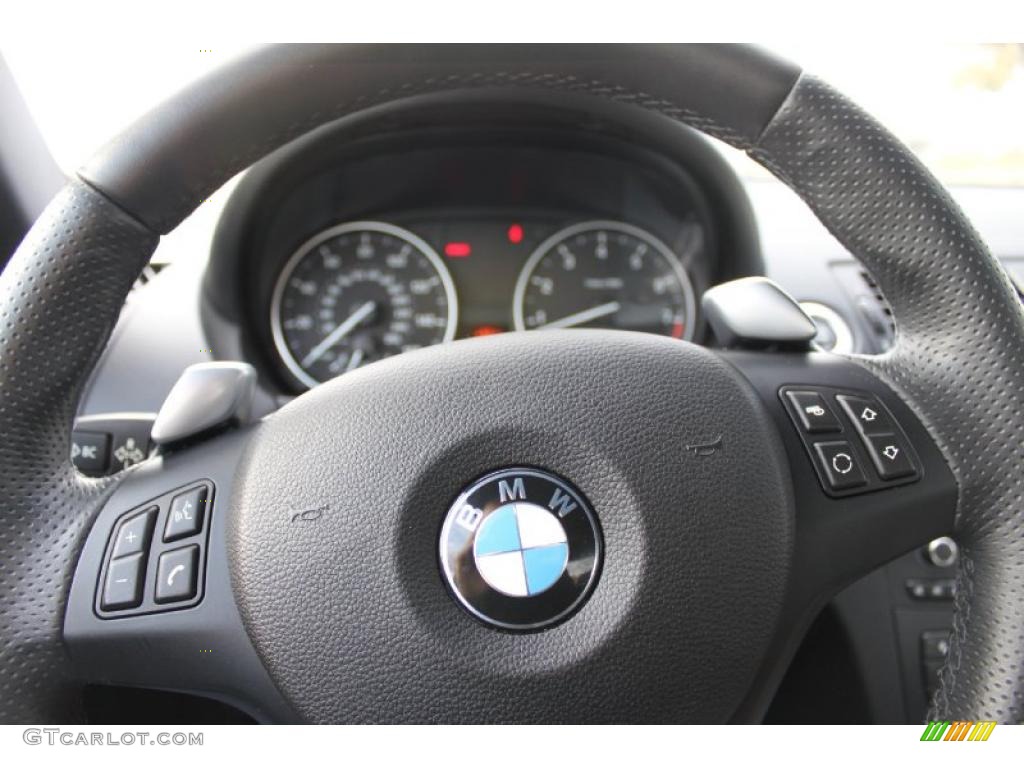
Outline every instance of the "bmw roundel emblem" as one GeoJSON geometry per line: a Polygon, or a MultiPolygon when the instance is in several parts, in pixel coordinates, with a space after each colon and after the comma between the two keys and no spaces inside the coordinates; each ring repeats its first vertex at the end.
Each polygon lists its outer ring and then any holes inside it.
{"type": "Polygon", "coordinates": [[[440,537],[440,561],[449,587],[459,603],[480,620],[503,629],[527,631],[541,629],[563,620],[581,605],[596,582],[601,558],[601,539],[596,517],[583,495],[566,481],[548,472],[531,468],[510,468],[488,474],[475,482],[458,497],[445,518],[440,537]]]}

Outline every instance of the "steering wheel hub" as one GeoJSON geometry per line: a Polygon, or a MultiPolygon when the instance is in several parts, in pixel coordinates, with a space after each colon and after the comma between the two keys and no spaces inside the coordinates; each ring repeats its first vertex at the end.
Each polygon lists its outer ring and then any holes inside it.
{"type": "Polygon", "coordinates": [[[649,335],[609,331],[557,331],[462,341],[394,358],[316,388],[260,425],[242,458],[230,524],[233,580],[247,628],[273,678],[303,716],[315,720],[720,720],[728,716],[746,690],[772,632],[782,600],[791,551],[792,499],[779,437],[756,393],[737,371],[705,348],[649,335]],[[326,511],[310,524],[294,514],[310,507],[326,511]],[[715,451],[687,451],[686,444],[716,444],[715,451]],[[498,562],[512,559],[520,569],[512,575],[498,562]]]}

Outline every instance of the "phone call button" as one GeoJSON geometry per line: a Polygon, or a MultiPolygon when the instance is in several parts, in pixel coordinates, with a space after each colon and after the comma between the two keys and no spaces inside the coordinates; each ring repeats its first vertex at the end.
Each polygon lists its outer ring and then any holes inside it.
{"type": "Polygon", "coordinates": [[[162,553],[158,560],[157,579],[154,598],[157,603],[165,603],[189,600],[196,596],[199,546],[191,545],[162,553]]]}

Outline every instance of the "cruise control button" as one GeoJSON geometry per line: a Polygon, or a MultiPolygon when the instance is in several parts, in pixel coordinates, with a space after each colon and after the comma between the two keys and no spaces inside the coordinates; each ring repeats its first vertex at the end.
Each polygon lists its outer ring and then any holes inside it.
{"type": "Polygon", "coordinates": [[[101,607],[105,610],[123,609],[136,607],[141,604],[142,597],[143,574],[145,563],[144,554],[140,553],[127,557],[111,561],[109,565],[101,602],[101,607]]]}
{"type": "Polygon", "coordinates": [[[874,435],[865,438],[869,452],[881,478],[885,480],[891,480],[915,474],[915,469],[911,461],[904,441],[900,436],[893,434],[874,435]]]}
{"type": "Polygon", "coordinates": [[[815,443],[814,447],[819,463],[823,470],[830,488],[834,490],[842,490],[859,486],[866,484],[866,478],[849,441],[836,441],[835,442],[815,443]]]}
{"type": "Polygon", "coordinates": [[[826,402],[822,394],[814,391],[787,391],[786,396],[790,400],[804,430],[809,433],[816,433],[839,432],[841,428],[837,418],[826,402]]]}
{"type": "Polygon", "coordinates": [[[177,496],[173,497],[168,514],[163,537],[164,541],[171,541],[198,533],[201,529],[203,524],[203,518],[209,495],[208,486],[200,486],[177,496]]]}
{"type": "Polygon", "coordinates": [[[128,519],[121,523],[117,531],[112,558],[115,559],[142,552],[148,547],[153,525],[157,511],[155,506],[143,512],[128,519]]]}
{"type": "Polygon", "coordinates": [[[198,557],[199,547],[195,545],[162,553],[158,561],[157,578],[154,600],[159,603],[183,601],[193,598],[196,594],[198,557]]]}
{"type": "Polygon", "coordinates": [[[892,421],[885,410],[875,399],[846,395],[838,395],[837,399],[860,432],[866,436],[894,432],[894,427],[892,421]]]}

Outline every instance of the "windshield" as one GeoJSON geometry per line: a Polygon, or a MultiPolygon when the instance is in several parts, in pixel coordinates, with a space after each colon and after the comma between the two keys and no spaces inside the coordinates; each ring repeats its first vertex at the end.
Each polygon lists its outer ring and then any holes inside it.
{"type": "MultiPolygon", "coordinates": [[[[1024,44],[931,44],[918,42],[837,44],[827,43],[768,45],[831,83],[873,114],[910,146],[942,181],[950,185],[1024,186],[1024,44]]],[[[195,77],[237,54],[242,47],[209,49],[155,44],[127,52],[123,46],[108,50],[94,46],[77,51],[12,40],[2,51],[59,165],[69,173],[79,166],[95,149],[134,118],[195,77]],[[76,62],[72,68],[62,64],[69,60],[76,62]]],[[[744,177],[768,177],[768,173],[738,152],[727,153],[744,177]]]]}

